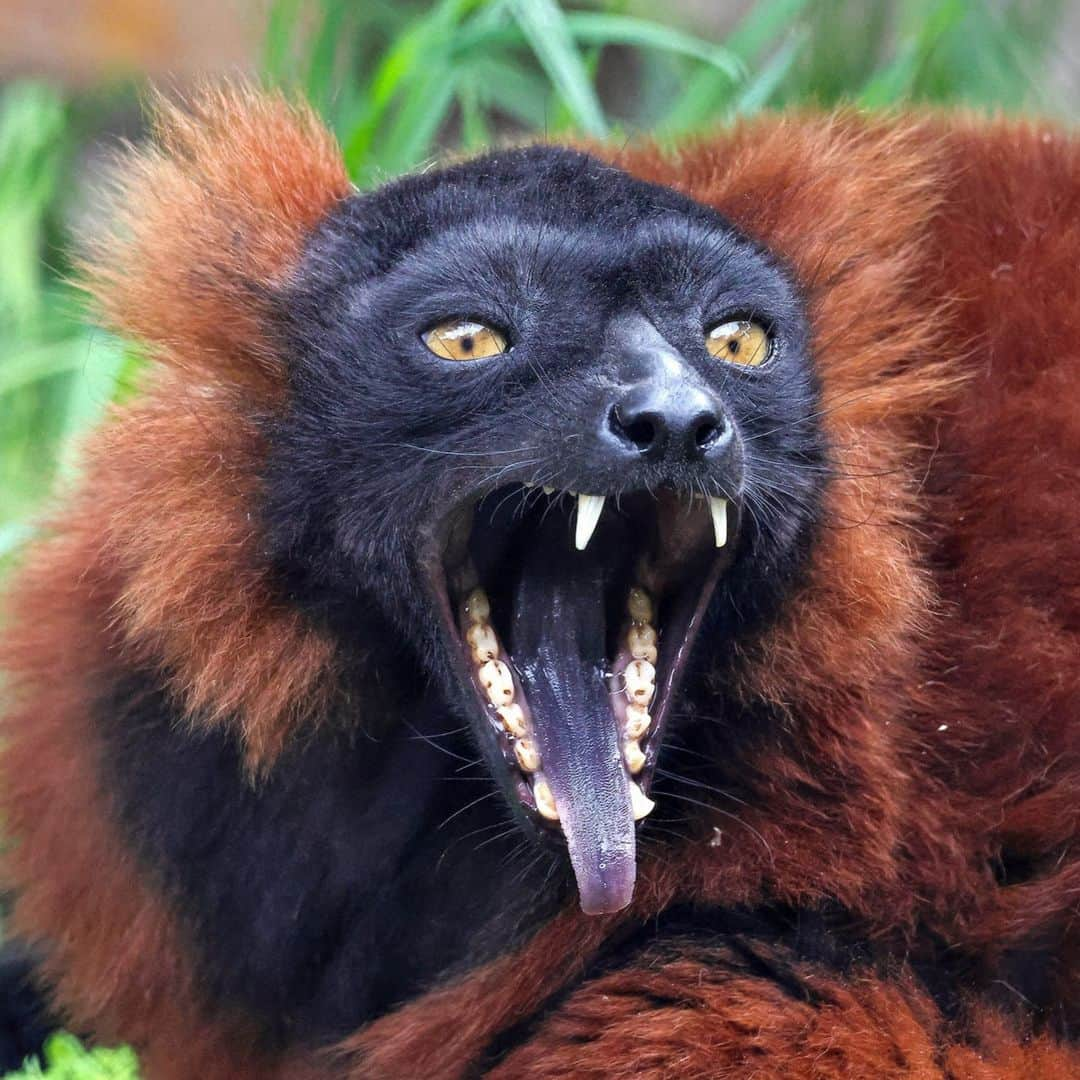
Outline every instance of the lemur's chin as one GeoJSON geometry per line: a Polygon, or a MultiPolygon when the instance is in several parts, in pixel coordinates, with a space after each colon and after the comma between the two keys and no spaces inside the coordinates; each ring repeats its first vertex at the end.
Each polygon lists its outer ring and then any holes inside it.
{"type": "Polygon", "coordinates": [[[540,837],[565,840],[585,913],[617,912],[632,900],[636,871],[636,826],[655,806],[648,795],[668,716],[711,595],[734,550],[738,529],[737,503],[665,489],[606,498],[512,484],[454,512],[439,531],[445,545],[433,581],[460,680],[476,704],[474,723],[507,797],[529,829],[540,837]]]}

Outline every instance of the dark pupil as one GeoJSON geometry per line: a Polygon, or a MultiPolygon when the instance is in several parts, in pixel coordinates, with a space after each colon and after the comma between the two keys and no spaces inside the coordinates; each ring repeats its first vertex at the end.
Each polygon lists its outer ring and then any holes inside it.
{"type": "Polygon", "coordinates": [[[739,352],[740,344],[738,340],[732,337],[728,342],[729,351],[733,354],[737,354],[739,352]]]}
{"type": "Polygon", "coordinates": [[[471,335],[464,335],[459,339],[462,351],[466,353],[471,353],[474,349],[474,337],[471,335]]]}

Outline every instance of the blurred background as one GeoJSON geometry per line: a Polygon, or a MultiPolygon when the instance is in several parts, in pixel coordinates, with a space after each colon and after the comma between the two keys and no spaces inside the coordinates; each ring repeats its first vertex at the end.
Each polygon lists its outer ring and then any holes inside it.
{"type": "MultiPolygon", "coordinates": [[[[926,103],[1048,115],[1069,123],[1080,107],[1080,0],[668,0],[662,5],[638,0],[110,0],[0,0],[0,575],[15,561],[46,495],[76,467],[77,438],[138,383],[138,348],[89,325],[71,279],[76,238],[92,233],[96,222],[94,194],[122,142],[144,137],[139,105],[151,82],[177,93],[204,79],[238,76],[305,94],[337,133],[354,180],[364,187],[429,161],[446,149],[475,149],[499,140],[581,133],[623,139],[643,131],[669,142],[768,109],[849,103],[874,110],[926,103]]],[[[53,1046],[49,1077],[134,1076],[131,1056],[86,1058],[75,1042],[62,1040],[53,1046]]]]}

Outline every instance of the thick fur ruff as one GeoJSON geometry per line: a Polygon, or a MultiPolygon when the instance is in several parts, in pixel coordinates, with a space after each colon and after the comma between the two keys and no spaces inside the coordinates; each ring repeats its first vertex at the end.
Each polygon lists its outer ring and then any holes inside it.
{"type": "Polygon", "coordinates": [[[91,440],[82,487],[63,501],[14,586],[3,658],[16,698],[6,722],[1,795],[4,822],[18,840],[7,856],[18,933],[48,951],[40,976],[66,1021],[103,1039],[134,1041],[152,1078],[498,1076],[1066,1078],[1080,1073],[1080,1017],[1080,529],[1080,307],[1075,286],[1080,245],[1080,144],[1051,127],[936,117],[872,120],[852,115],[763,118],[668,155],[646,145],[607,155],[619,167],[710,205],[785,261],[806,294],[835,469],[807,579],[778,622],[709,664],[705,677],[730,704],[699,750],[740,763],[730,802],[699,806],[689,835],[643,851],[635,902],[616,916],[589,919],[571,906],[512,946],[387,1012],[332,1046],[269,1038],[245,1006],[208,990],[197,958],[200,927],[136,852],[117,812],[94,710],[121,667],[153,672],[190,739],[235,738],[252,785],[288,766],[288,752],[318,731],[338,682],[339,646],[275,587],[252,506],[263,478],[262,420],[284,407],[286,363],[266,331],[266,295],[289,280],[310,231],[350,190],[337,150],[310,116],[273,99],[233,91],[202,99],[189,113],[161,108],[158,148],[136,156],[121,173],[116,231],[89,258],[88,284],[107,323],[148,343],[159,360],[142,397],[91,440]],[[844,955],[808,944],[805,913],[842,910],[844,955]],[[767,910],[791,921],[744,924],[716,914],[767,910]]]}

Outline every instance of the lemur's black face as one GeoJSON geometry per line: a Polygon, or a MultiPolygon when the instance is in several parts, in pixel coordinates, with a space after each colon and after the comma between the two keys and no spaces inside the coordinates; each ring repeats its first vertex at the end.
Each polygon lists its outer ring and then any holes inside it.
{"type": "Polygon", "coordinates": [[[565,837],[585,911],[615,911],[630,901],[635,875],[635,822],[650,812],[649,785],[695,641],[708,622],[712,649],[773,610],[791,585],[814,522],[823,475],[823,447],[805,317],[796,292],[776,262],[709,209],[571,151],[533,147],[408,179],[343,204],[312,241],[305,264],[279,302],[293,375],[291,410],[273,426],[268,514],[275,551],[295,593],[346,636],[377,605],[422,658],[448,698],[468,715],[480,749],[523,825],[537,836],[565,837]]]}

